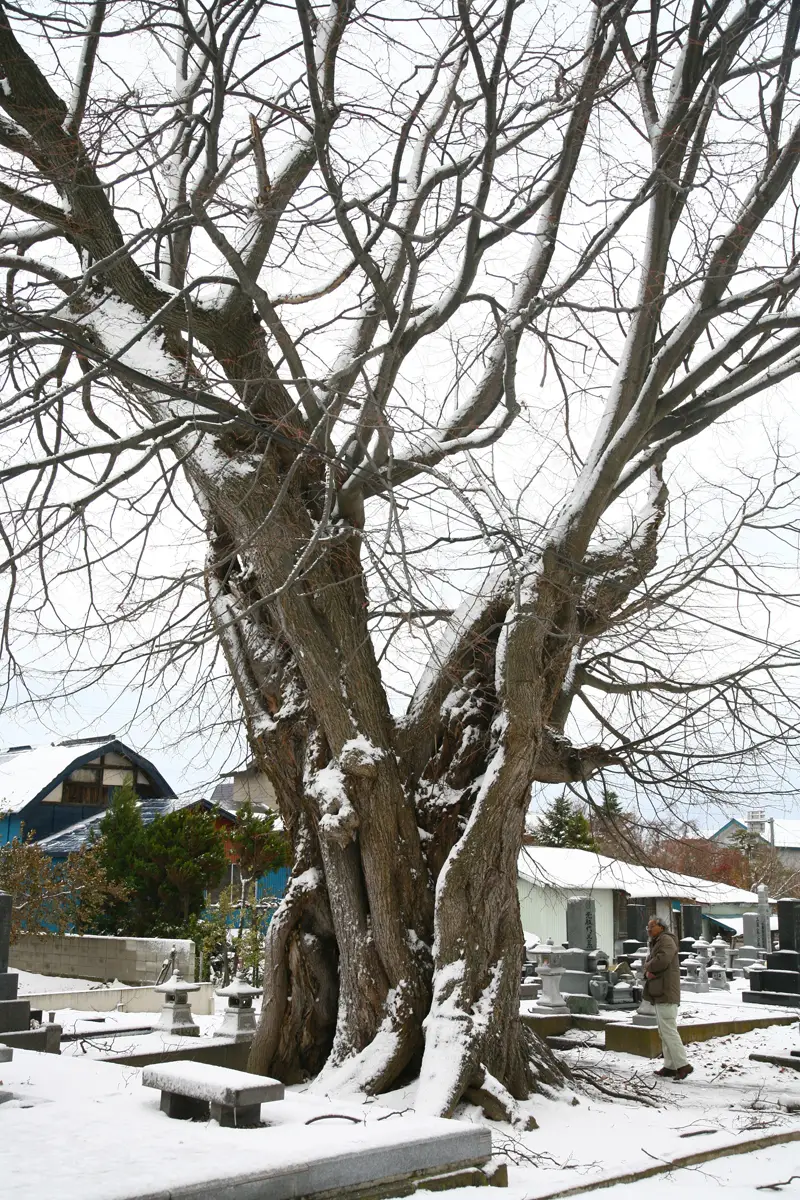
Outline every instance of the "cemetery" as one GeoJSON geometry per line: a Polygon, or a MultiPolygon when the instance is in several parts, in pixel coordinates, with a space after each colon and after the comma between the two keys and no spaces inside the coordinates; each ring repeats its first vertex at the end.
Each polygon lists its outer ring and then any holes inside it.
{"type": "Polygon", "coordinates": [[[690,1200],[726,1188],[729,1200],[800,1199],[800,621],[800,0],[85,0],[0,3],[0,1200],[392,1200],[438,1192],[476,1200],[492,1187],[511,1200],[690,1200]]]}
{"type": "Polygon", "coordinates": [[[8,969],[9,896],[0,897],[0,1171],[21,1182],[14,1192],[21,1200],[42,1200],[55,1161],[63,1200],[134,1200],[175,1190],[187,1200],[279,1200],[283,1197],[390,1197],[446,1189],[466,1200],[475,1186],[507,1186],[510,1200],[575,1194],[568,1140],[576,1138],[592,1161],[580,1193],[609,1177],[632,1184],[653,1174],[640,1152],[625,1147],[624,1126],[644,1145],[651,1112],[667,1112],[676,1132],[668,1137],[670,1171],[686,1171],[699,1162],[712,1162],[723,1177],[729,1155],[784,1155],[800,1136],[800,1051],[791,975],[800,901],[779,900],[778,950],[769,949],[770,906],[764,889],[744,921],[744,945],[703,939],[699,905],[683,904],[680,915],[683,1004],[680,1032],[694,1059],[707,1057],[709,1082],[648,1099],[640,1081],[643,1062],[658,1057],[660,1044],[654,1018],[641,994],[648,911],[642,904],[628,903],[624,943],[615,957],[598,946],[594,902],[586,895],[567,898],[565,945],[549,939],[529,944],[520,985],[520,1017],[574,1072],[565,1092],[526,1103],[532,1131],[516,1130],[509,1142],[505,1124],[489,1118],[445,1120],[414,1115],[413,1089],[400,1089],[366,1103],[356,1096],[328,1096],[320,1085],[298,1089],[245,1070],[262,990],[237,977],[217,990],[212,1014],[189,1004],[203,985],[184,977],[174,956],[172,976],[146,990],[161,1011],[142,1014],[106,1008],[61,1009],[31,1030],[31,1002],[18,996],[18,973],[8,969]],[[743,1135],[736,1113],[769,1087],[767,1133],[743,1135]],[[523,1138],[533,1157],[545,1144],[552,1169],[530,1176],[507,1151],[523,1138]],[[702,1151],[688,1153],[681,1138],[696,1125],[703,1138],[702,1151]],[[716,1081],[737,1061],[736,1091],[716,1081]],[[592,1089],[596,1086],[618,1093],[613,1103],[592,1089]],[[75,1151],[91,1128],[91,1149],[75,1151]],[[33,1149],[47,1139],[44,1158],[33,1149]]]}

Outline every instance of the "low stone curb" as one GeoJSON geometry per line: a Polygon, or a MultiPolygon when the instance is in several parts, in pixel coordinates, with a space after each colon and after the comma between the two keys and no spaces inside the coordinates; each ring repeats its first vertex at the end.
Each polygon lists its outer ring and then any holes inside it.
{"type": "Polygon", "coordinates": [[[800,1057],[794,1056],[788,1056],[774,1055],[759,1053],[750,1053],[749,1060],[767,1063],[781,1067],[786,1067],[800,1071],[800,1057]]]}
{"type": "Polygon", "coordinates": [[[782,1133],[763,1136],[682,1156],[650,1167],[620,1175],[547,1193],[531,1198],[531,1200],[556,1200],[609,1188],[619,1184],[631,1183],[725,1157],[739,1155],[781,1144],[800,1141],[800,1128],[782,1133]]]}

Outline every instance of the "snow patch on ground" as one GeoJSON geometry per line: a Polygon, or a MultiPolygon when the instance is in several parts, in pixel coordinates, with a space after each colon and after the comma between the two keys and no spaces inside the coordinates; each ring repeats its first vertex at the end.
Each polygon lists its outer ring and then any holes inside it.
{"type": "Polygon", "coordinates": [[[17,971],[12,965],[11,970],[16,972],[19,978],[18,989],[19,996],[70,991],[79,991],[96,989],[104,987],[124,987],[125,985],[117,981],[112,984],[105,984],[90,980],[78,978],[42,975],[21,970],[17,971]]]}

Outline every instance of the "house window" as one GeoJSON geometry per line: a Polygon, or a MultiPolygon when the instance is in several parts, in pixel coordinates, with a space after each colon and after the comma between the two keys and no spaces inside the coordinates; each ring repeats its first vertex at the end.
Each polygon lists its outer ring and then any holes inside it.
{"type": "Polygon", "coordinates": [[[106,791],[103,785],[103,770],[102,761],[84,766],[76,770],[64,781],[62,791],[62,803],[72,805],[101,806],[106,802],[106,791]]]}

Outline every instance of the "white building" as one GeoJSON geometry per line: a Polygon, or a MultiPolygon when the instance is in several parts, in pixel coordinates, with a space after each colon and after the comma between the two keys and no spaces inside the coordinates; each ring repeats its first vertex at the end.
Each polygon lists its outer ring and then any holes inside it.
{"type": "Polygon", "coordinates": [[[625,913],[627,902],[646,904],[649,915],[654,912],[668,921],[670,928],[676,929],[674,914],[682,902],[700,904],[710,932],[719,925],[727,927],[724,917],[740,920],[745,912],[756,911],[756,894],[724,884],[614,860],[590,851],[526,845],[519,856],[517,883],[523,929],[545,941],[550,936],[557,945],[566,941],[566,905],[570,896],[589,896],[594,900],[598,947],[613,955],[626,935],[625,913]]]}

